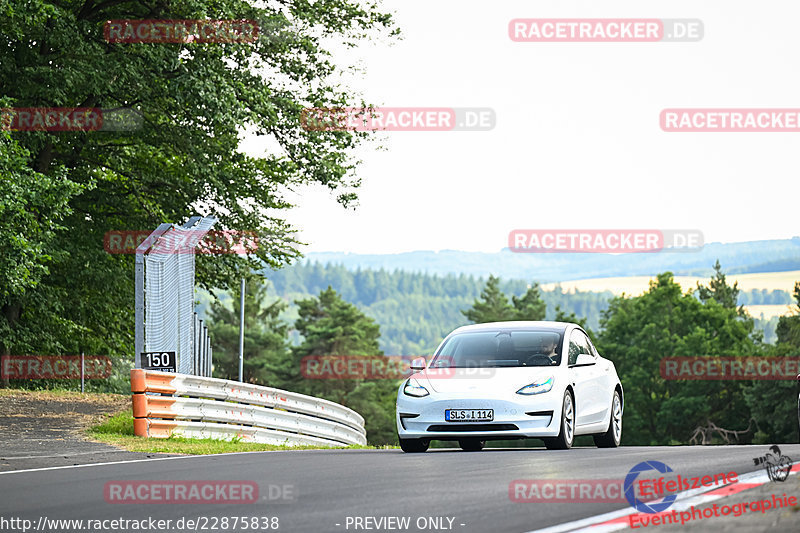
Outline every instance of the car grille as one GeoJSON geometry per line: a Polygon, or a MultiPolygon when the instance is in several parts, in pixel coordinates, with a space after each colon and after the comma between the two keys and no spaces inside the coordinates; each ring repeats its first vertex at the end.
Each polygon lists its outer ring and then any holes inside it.
{"type": "Polygon", "coordinates": [[[508,431],[520,429],[516,425],[512,424],[448,424],[446,425],[432,425],[427,428],[427,431],[434,432],[474,432],[479,431],[483,432],[498,431],[508,431]]]}

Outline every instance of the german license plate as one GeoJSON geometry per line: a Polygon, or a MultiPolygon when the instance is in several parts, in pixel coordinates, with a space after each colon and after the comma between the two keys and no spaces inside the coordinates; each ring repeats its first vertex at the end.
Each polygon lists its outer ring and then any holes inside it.
{"type": "Polygon", "coordinates": [[[445,420],[448,421],[470,422],[475,421],[493,421],[493,409],[487,409],[479,410],[477,409],[449,409],[445,411],[445,420]]]}

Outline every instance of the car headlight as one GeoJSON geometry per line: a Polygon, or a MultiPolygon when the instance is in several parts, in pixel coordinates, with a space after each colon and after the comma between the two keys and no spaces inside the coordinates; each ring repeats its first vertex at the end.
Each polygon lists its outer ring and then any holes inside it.
{"type": "Polygon", "coordinates": [[[423,397],[429,395],[428,390],[413,379],[409,379],[406,383],[403,389],[404,394],[414,397],[423,397]]]}
{"type": "Polygon", "coordinates": [[[548,392],[553,388],[554,381],[553,375],[544,379],[540,379],[529,385],[523,387],[517,391],[516,390],[517,394],[528,395],[534,395],[548,392]]]}

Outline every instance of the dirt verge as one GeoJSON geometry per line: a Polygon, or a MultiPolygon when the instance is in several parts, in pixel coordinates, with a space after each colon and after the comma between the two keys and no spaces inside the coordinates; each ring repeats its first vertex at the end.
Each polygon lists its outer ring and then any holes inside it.
{"type": "Polygon", "coordinates": [[[30,391],[15,389],[0,389],[0,472],[24,469],[74,465],[147,458],[159,455],[123,451],[113,446],[88,440],[84,433],[87,428],[100,422],[107,416],[127,409],[130,403],[130,397],[121,395],[70,392],[66,391],[30,391]]]}

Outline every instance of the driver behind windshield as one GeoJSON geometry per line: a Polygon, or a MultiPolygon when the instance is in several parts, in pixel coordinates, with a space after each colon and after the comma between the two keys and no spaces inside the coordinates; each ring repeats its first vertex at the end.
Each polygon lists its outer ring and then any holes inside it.
{"type": "Polygon", "coordinates": [[[557,344],[556,337],[548,335],[543,338],[540,349],[540,353],[549,357],[554,364],[558,362],[559,357],[556,351],[557,344]]]}

